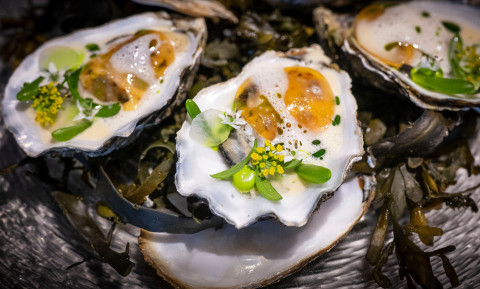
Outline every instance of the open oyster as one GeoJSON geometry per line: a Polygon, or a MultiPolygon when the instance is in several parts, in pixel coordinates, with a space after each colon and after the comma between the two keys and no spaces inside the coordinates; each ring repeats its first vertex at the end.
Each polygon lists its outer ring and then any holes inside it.
{"type": "Polygon", "coordinates": [[[360,219],[366,211],[375,195],[372,191],[374,184],[370,178],[350,176],[335,193],[333,198],[322,205],[322,209],[312,216],[308,224],[300,228],[283,226],[279,223],[272,220],[263,221],[244,229],[238,230],[234,227],[227,225],[218,230],[211,228],[193,235],[156,233],[141,230],[139,244],[146,261],[156,269],[157,273],[177,288],[255,288],[271,284],[300,269],[308,263],[329,250],[343,238],[360,219]]]}
{"type": "Polygon", "coordinates": [[[444,1],[439,2],[429,1],[416,1],[399,4],[373,4],[366,7],[357,15],[335,14],[321,6],[314,11],[315,20],[320,39],[335,57],[341,67],[349,71],[353,76],[371,83],[381,89],[401,93],[423,108],[443,110],[457,110],[480,106],[480,95],[478,91],[480,84],[480,56],[477,48],[480,43],[480,10],[475,7],[444,1]]]}
{"type": "Polygon", "coordinates": [[[177,164],[176,183],[178,192],[185,196],[195,195],[207,201],[212,212],[239,228],[247,226],[266,216],[274,216],[288,226],[303,226],[320,202],[327,200],[343,181],[350,167],[363,153],[363,137],[356,118],[357,103],[350,91],[351,81],[347,73],[339,70],[323,52],[320,46],[314,45],[308,48],[293,49],[286,53],[268,51],[246,65],[239,76],[226,82],[201,90],[194,99],[198,106],[196,115],[187,105],[188,112],[194,119],[187,120],[177,134],[177,150],[179,157],[177,164]],[[251,158],[253,167],[247,165],[251,158]]]}
{"type": "Polygon", "coordinates": [[[200,18],[172,18],[164,12],[140,14],[108,23],[100,27],[78,31],[68,35],[50,40],[26,58],[14,72],[7,85],[2,105],[6,125],[24,151],[31,157],[54,151],[63,153],[81,151],[93,156],[105,154],[131,141],[148,125],[155,124],[170,114],[172,105],[182,102],[193,80],[206,39],[206,29],[204,20],[200,18]]]}

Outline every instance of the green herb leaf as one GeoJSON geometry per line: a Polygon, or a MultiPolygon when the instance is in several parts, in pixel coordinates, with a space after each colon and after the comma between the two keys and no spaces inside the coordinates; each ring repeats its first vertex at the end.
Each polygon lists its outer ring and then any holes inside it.
{"type": "Polygon", "coordinates": [[[40,91],[38,87],[41,82],[42,82],[44,78],[43,77],[39,77],[30,83],[25,83],[23,87],[17,94],[17,99],[21,101],[27,101],[40,94],[40,91]]]}
{"type": "Polygon", "coordinates": [[[259,170],[257,165],[255,172],[255,184],[260,193],[268,200],[273,201],[278,201],[282,199],[282,197],[275,189],[267,178],[263,178],[259,176],[259,170]]]}
{"type": "Polygon", "coordinates": [[[78,69],[72,73],[66,76],[66,80],[70,91],[72,95],[75,100],[79,100],[82,106],[83,108],[84,106],[82,102],[83,98],[82,99],[78,91],[78,86],[79,78],[81,73],[81,69],[82,68],[78,69]]]}
{"type": "Polygon", "coordinates": [[[428,18],[429,16],[430,18],[430,14],[426,11],[423,11],[421,15],[424,17],[428,18]]]}
{"type": "Polygon", "coordinates": [[[319,157],[323,156],[324,155],[326,151],[325,149],[322,149],[312,154],[313,156],[318,158],[319,157]]]}
{"type": "Polygon", "coordinates": [[[299,159],[294,159],[288,162],[283,165],[283,168],[286,169],[294,168],[298,166],[302,163],[302,159],[298,160],[299,159]]]}
{"type": "Polygon", "coordinates": [[[257,146],[257,140],[255,140],[254,145],[247,157],[239,163],[228,169],[219,173],[211,175],[211,177],[220,179],[224,179],[232,176],[239,171],[248,163],[253,152],[256,150],[257,146]]]}
{"type": "Polygon", "coordinates": [[[443,26],[448,30],[453,33],[458,33],[460,32],[460,28],[457,24],[450,22],[445,21],[441,23],[443,24],[443,26]]]}
{"type": "Polygon", "coordinates": [[[319,140],[314,140],[313,142],[312,140],[312,144],[317,145],[318,145],[322,142],[319,140]]]}
{"type": "Polygon", "coordinates": [[[472,93],[476,90],[474,84],[468,81],[460,79],[452,79],[444,78],[433,76],[427,76],[422,73],[412,70],[411,75],[412,80],[419,85],[428,89],[442,93],[449,94],[465,94],[472,93]]]}
{"type": "Polygon", "coordinates": [[[102,107],[97,113],[95,116],[98,117],[103,117],[101,118],[110,117],[115,115],[121,110],[121,106],[120,103],[113,103],[115,104],[107,105],[102,105],[102,107]]]}
{"type": "Polygon", "coordinates": [[[340,105],[340,98],[337,96],[335,97],[336,105],[340,105]]]}
{"type": "Polygon", "coordinates": [[[100,50],[99,46],[96,44],[87,44],[86,46],[86,50],[87,49],[92,52],[95,51],[96,51],[100,50]]]}
{"type": "Polygon", "coordinates": [[[421,27],[420,26],[416,26],[415,29],[418,34],[422,33],[421,32],[421,27]]]}
{"type": "Polygon", "coordinates": [[[299,177],[304,181],[309,183],[322,184],[328,181],[331,177],[331,171],[327,168],[320,166],[313,165],[309,164],[302,164],[298,166],[297,166],[295,170],[299,177]]]}
{"type": "Polygon", "coordinates": [[[77,135],[84,131],[93,124],[92,123],[92,122],[87,120],[83,120],[82,122],[76,125],[59,129],[56,130],[51,133],[52,137],[57,141],[62,142],[67,141],[73,138],[77,135]]]}
{"type": "Polygon", "coordinates": [[[198,106],[193,100],[189,99],[186,102],[186,108],[188,113],[193,120],[197,115],[201,113],[201,111],[198,106]]]}

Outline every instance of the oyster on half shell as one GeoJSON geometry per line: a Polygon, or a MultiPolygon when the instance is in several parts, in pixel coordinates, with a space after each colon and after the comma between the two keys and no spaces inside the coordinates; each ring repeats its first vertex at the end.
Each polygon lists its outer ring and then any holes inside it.
{"type": "Polygon", "coordinates": [[[239,230],[227,224],[218,230],[211,228],[193,235],[153,233],[142,229],[139,238],[139,245],[146,261],[156,269],[157,273],[177,288],[255,288],[271,284],[299,270],[304,266],[332,248],[347,234],[366,212],[374,196],[374,181],[369,177],[359,177],[349,176],[337,191],[332,199],[322,205],[322,209],[312,216],[308,224],[302,227],[286,227],[272,219],[257,223],[247,228],[239,230]]]}
{"type": "MultiPolygon", "coordinates": [[[[76,152],[83,152],[91,156],[103,155],[134,140],[146,127],[157,124],[171,113],[173,106],[182,102],[193,81],[206,42],[206,26],[203,18],[171,17],[165,12],[139,14],[94,28],[85,29],[48,41],[25,59],[15,71],[9,80],[2,103],[5,122],[7,127],[13,134],[17,142],[28,155],[34,157],[50,152],[70,155],[76,152]],[[78,92],[81,97],[102,105],[121,104],[121,108],[118,113],[110,117],[96,117],[91,120],[91,126],[71,139],[59,141],[53,138],[52,131],[75,124],[82,108],[74,96],[63,97],[63,104],[54,124],[39,125],[35,116],[36,111],[30,101],[21,101],[16,97],[23,85],[36,79],[45,68],[45,54],[61,49],[67,50],[78,56],[79,62],[74,67],[82,67],[78,83],[78,92]],[[148,56],[152,61],[145,61],[148,56]]],[[[59,71],[65,67],[56,67],[59,71]]]]}
{"type": "Polygon", "coordinates": [[[470,93],[457,93],[442,91],[414,82],[411,74],[414,68],[426,68],[441,72],[445,79],[456,80],[462,78],[452,65],[450,51],[457,40],[456,33],[463,39],[463,47],[468,50],[480,44],[480,8],[446,1],[413,1],[394,5],[373,4],[367,7],[358,14],[336,14],[322,6],[314,10],[314,19],[320,40],[330,56],[335,58],[340,66],[348,71],[355,78],[373,85],[385,91],[396,93],[409,97],[414,103],[423,108],[441,110],[459,110],[480,107],[480,93],[478,93],[478,80],[466,77],[474,86],[470,93]]]}
{"type": "Polygon", "coordinates": [[[245,227],[264,217],[274,217],[284,224],[290,226],[303,226],[320,203],[330,198],[343,181],[353,163],[363,155],[363,136],[356,117],[357,104],[350,90],[351,80],[347,73],[338,69],[324,53],[320,46],[313,45],[307,48],[293,49],[286,53],[269,51],[253,59],[236,78],[201,90],[194,99],[202,112],[214,109],[226,112],[235,102],[238,109],[242,109],[247,124],[237,129],[230,137],[238,138],[252,130],[247,140],[248,144],[243,143],[235,149],[231,149],[227,142],[217,151],[194,140],[199,135],[195,131],[196,120],[187,119],[177,134],[177,152],[179,157],[175,180],[178,192],[185,196],[196,196],[208,202],[212,212],[238,228],[245,227]],[[245,156],[236,159],[223,157],[233,151],[248,153],[253,144],[254,139],[263,145],[267,140],[276,145],[281,143],[287,148],[282,152],[291,154],[307,163],[328,168],[331,172],[331,177],[327,182],[320,184],[307,183],[295,173],[295,169],[289,169],[271,177],[270,182],[283,198],[278,201],[270,201],[254,189],[247,193],[242,193],[235,188],[229,179],[214,179],[211,175],[225,170],[245,156]]]}

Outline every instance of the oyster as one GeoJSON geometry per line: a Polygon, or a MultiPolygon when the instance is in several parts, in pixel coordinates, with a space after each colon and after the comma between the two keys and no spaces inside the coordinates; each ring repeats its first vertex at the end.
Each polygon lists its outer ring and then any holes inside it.
{"type": "Polygon", "coordinates": [[[146,5],[158,6],[168,8],[187,15],[195,17],[203,17],[212,18],[215,22],[219,22],[219,18],[226,19],[234,23],[238,23],[238,18],[230,11],[226,8],[219,2],[212,0],[132,0],[135,2],[146,5]]]}
{"type": "Polygon", "coordinates": [[[29,156],[38,156],[47,152],[70,154],[81,151],[91,156],[103,155],[130,142],[147,127],[156,124],[170,114],[173,106],[182,102],[190,87],[205,45],[206,37],[206,28],[204,20],[200,18],[172,18],[165,12],[139,14],[94,28],[78,31],[66,36],[53,39],[47,42],[26,58],[14,72],[8,83],[2,103],[5,122],[7,127],[13,134],[17,142],[29,156]],[[36,82],[28,83],[36,78],[42,82],[37,84],[37,98],[22,100],[17,97],[36,82]],[[56,102],[55,109],[41,110],[43,103],[47,103],[49,94],[56,102]],[[107,114],[99,114],[104,107],[107,114]],[[37,78],[40,74],[47,78],[37,78]],[[47,66],[49,75],[45,76],[47,66]],[[65,74],[65,82],[61,80],[65,74]]]}
{"type": "MultiPolygon", "coordinates": [[[[200,115],[185,122],[177,135],[177,152],[179,157],[175,179],[178,192],[185,196],[196,196],[207,201],[212,212],[239,228],[245,227],[264,217],[273,216],[288,226],[303,226],[320,201],[327,200],[343,181],[350,167],[363,153],[363,139],[356,117],[357,104],[350,91],[351,81],[347,73],[339,70],[323,52],[320,46],[314,44],[309,48],[293,49],[286,53],[268,51],[246,65],[239,76],[226,82],[201,90],[194,99],[202,112],[217,117],[219,111],[227,110],[224,122],[232,121],[230,114],[232,103],[236,105],[236,119],[230,124],[238,130],[216,151],[210,147],[197,141],[205,137],[207,131],[197,131],[200,115]],[[229,179],[214,178],[210,176],[226,169],[247,155],[255,141],[268,147],[257,149],[258,154],[264,152],[264,160],[271,158],[266,165],[259,165],[262,170],[259,178],[267,177],[276,191],[275,198],[268,197],[261,190],[247,189],[248,193],[242,193],[233,186],[229,179]],[[300,179],[297,168],[283,170],[280,165],[294,157],[315,167],[320,166],[321,171],[329,170],[328,175],[322,182],[310,183],[304,178],[300,179]],[[234,147],[228,143],[244,134],[249,145],[247,149],[241,141],[234,147]],[[224,160],[224,155],[238,155],[237,160],[229,157],[224,160]]],[[[218,125],[219,129],[224,133],[226,129],[218,125]]],[[[227,136],[231,130],[226,127],[227,136]]]]}
{"type": "Polygon", "coordinates": [[[314,16],[320,40],[331,57],[337,59],[340,66],[350,72],[352,76],[386,91],[403,95],[409,97],[414,103],[423,108],[441,110],[460,110],[480,106],[479,80],[475,57],[476,46],[480,43],[480,24],[478,16],[480,12],[478,8],[451,2],[414,1],[395,5],[373,4],[363,9],[358,15],[348,14],[336,14],[325,8],[321,7],[314,10],[314,16]],[[463,51],[470,51],[469,56],[462,56],[463,51]]]}
{"type": "Polygon", "coordinates": [[[156,269],[157,273],[177,288],[255,288],[271,284],[298,270],[324,253],[328,251],[343,238],[360,219],[366,211],[374,197],[373,188],[375,183],[368,177],[358,177],[350,176],[335,193],[334,197],[323,205],[321,209],[312,216],[308,224],[300,228],[283,226],[279,223],[272,220],[263,221],[244,229],[238,230],[234,226],[225,225],[220,231],[211,228],[193,235],[153,233],[142,229],[139,238],[139,245],[146,261],[156,269]],[[336,220],[333,222],[324,220],[336,220]]]}

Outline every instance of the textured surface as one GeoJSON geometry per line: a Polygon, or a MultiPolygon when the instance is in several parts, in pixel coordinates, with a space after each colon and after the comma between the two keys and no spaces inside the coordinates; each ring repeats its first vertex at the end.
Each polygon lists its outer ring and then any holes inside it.
{"type": "MultiPolygon", "coordinates": [[[[90,255],[81,245],[85,242],[76,231],[72,228],[48,191],[33,175],[29,174],[31,166],[24,166],[5,176],[0,176],[0,288],[172,288],[156,274],[154,269],[147,265],[137,245],[138,230],[128,226],[118,226],[113,241],[113,248],[118,251],[123,250],[127,242],[132,243],[130,249],[132,260],[136,265],[128,277],[123,278],[107,265],[94,260],[89,261],[68,271],[64,268],[90,255]]],[[[364,257],[376,220],[375,211],[370,211],[336,247],[308,265],[302,270],[274,285],[270,288],[379,288],[371,278],[372,269],[365,261],[364,257]]],[[[435,248],[452,244],[457,246],[457,250],[447,256],[456,269],[462,284],[459,288],[477,288],[480,284],[480,240],[480,215],[466,210],[456,211],[445,209],[429,212],[427,216],[433,226],[444,228],[445,234],[436,240],[435,248]]],[[[0,116],[0,168],[13,164],[25,156],[5,127],[0,116]]],[[[392,256],[387,264],[388,269],[384,271],[394,284],[393,288],[405,288],[405,281],[398,280],[396,261],[392,256]]],[[[439,258],[433,258],[432,262],[435,272],[446,288],[450,288],[439,258]]],[[[0,99],[11,70],[0,63],[0,99]]],[[[14,1],[0,0],[0,17],[9,11],[9,5],[14,1]]],[[[480,181],[479,175],[467,182],[459,181],[461,191],[480,181]]],[[[478,140],[473,151],[479,165],[480,161],[480,143],[478,140]]],[[[97,218],[104,233],[108,231],[109,223],[97,218]]],[[[480,190],[472,194],[475,201],[480,203],[480,190]]],[[[93,205],[93,199],[85,198],[87,205],[93,205]]],[[[18,6],[26,5],[26,1],[15,1],[18,6]]],[[[52,172],[58,172],[57,167],[53,166],[52,172]]],[[[4,39],[0,37],[0,45],[4,44],[4,39]]],[[[79,190],[88,190],[88,187],[80,187],[79,190]]],[[[76,192],[77,188],[71,187],[72,191],[76,192]]]]}

